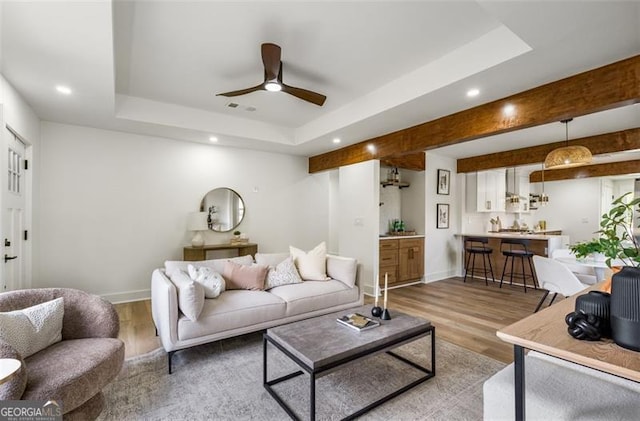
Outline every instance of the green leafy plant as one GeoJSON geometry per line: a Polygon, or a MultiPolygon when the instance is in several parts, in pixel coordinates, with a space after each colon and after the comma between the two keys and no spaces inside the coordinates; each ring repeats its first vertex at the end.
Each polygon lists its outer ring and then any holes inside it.
{"type": "Polygon", "coordinates": [[[599,241],[602,247],[602,252],[607,258],[607,265],[610,266],[612,261],[618,259],[624,262],[626,266],[640,267],[640,243],[633,233],[633,215],[634,207],[640,214],[640,197],[626,202],[625,198],[632,193],[630,191],[612,202],[613,208],[607,213],[603,214],[600,224],[600,230],[596,232],[601,235],[599,241]]]}
{"type": "Polygon", "coordinates": [[[610,268],[613,261],[622,261],[627,266],[640,267],[640,244],[637,239],[633,234],[633,223],[632,221],[634,206],[640,214],[640,197],[626,202],[625,198],[632,193],[628,192],[612,202],[613,207],[609,212],[602,215],[600,223],[600,229],[595,233],[601,236],[590,241],[575,244],[569,247],[578,258],[583,258],[595,253],[602,253],[606,258],[606,263],[610,268]]]}
{"type": "Polygon", "coordinates": [[[237,236],[240,235],[241,235],[241,231],[237,230],[232,233],[237,236]]]}
{"type": "Polygon", "coordinates": [[[601,243],[601,239],[592,239],[591,241],[578,243],[570,246],[571,251],[574,253],[577,258],[584,258],[589,256],[595,253],[604,253],[605,249],[604,245],[601,243]]]}

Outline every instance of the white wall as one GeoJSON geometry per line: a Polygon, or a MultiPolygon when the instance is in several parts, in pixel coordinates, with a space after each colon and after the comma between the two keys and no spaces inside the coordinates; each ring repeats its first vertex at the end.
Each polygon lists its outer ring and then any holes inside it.
{"type": "Polygon", "coordinates": [[[440,280],[457,275],[461,251],[459,240],[455,235],[460,232],[461,207],[464,200],[464,190],[461,190],[456,175],[456,160],[451,158],[427,152],[426,159],[425,194],[426,199],[425,238],[425,278],[427,282],[440,280]],[[448,229],[436,229],[436,207],[437,203],[449,204],[450,212],[450,225],[448,229]],[[447,169],[451,171],[449,195],[437,195],[437,169],[447,169]]]}
{"type": "MultiPolygon", "coordinates": [[[[599,229],[601,197],[601,178],[585,178],[579,179],[545,182],[545,192],[549,197],[549,204],[531,213],[534,220],[547,220],[547,229],[561,229],[565,235],[570,236],[570,243],[587,241],[597,236],[594,232],[599,229]]],[[[536,185],[534,190],[538,191],[540,186],[536,185]]]]}
{"type": "Polygon", "coordinates": [[[340,167],[339,174],[339,251],[341,255],[357,258],[361,266],[360,279],[366,293],[372,294],[374,282],[377,276],[378,267],[379,217],[379,160],[369,160],[361,163],[340,167]]]}
{"type": "MultiPolygon", "coordinates": [[[[248,234],[252,242],[258,243],[260,252],[287,251],[290,244],[307,250],[327,239],[329,215],[329,172],[315,175],[307,174],[307,158],[176,141],[168,139],[45,122],[42,126],[40,241],[40,257],[36,263],[34,281],[40,287],[55,286],[74,287],[105,296],[113,302],[149,296],[150,275],[153,269],[161,266],[166,259],[182,259],[182,247],[190,243],[192,234],[186,231],[187,213],[198,210],[202,197],[212,188],[229,187],[238,192],[246,202],[246,217],[238,229],[248,234]]],[[[227,243],[230,234],[208,232],[206,238],[207,243],[227,243]]]]}

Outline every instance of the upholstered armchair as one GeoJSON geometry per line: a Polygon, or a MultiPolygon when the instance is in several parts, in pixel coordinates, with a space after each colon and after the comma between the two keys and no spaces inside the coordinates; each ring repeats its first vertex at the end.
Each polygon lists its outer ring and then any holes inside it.
{"type": "Polygon", "coordinates": [[[0,400],[54,400],[62,403],[64,420],[93,420],[99,415],[104,406],[103,387],[113,380],[120,371],[124,360],[124,343],[117,338],[119,330],[119,318],[112,304],[97,296],[73,289],[54,288],[11,291],[0,294],[0,312],[8,312],[27,308],[62,297],[64,305],[64,313],[62,321],[62,340],[24,358],[9,344],[0,340],[0,358],[14,358],[22,361],[22,367],[10,380],[0,386],[0,400]]]}

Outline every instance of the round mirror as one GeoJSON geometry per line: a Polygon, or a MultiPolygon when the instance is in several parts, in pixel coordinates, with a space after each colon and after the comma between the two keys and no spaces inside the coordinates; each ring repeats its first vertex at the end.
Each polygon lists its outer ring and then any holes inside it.
{"type": "Polygon", "coordinates": [[[201,201],[200,212],[207,212],[207,222],[209,229],[218,232],[227,232],[235,229],[243,221],[245,210],[245,205],[240,195],[232,189],[226,188],[217,188],[208,192],[201,201]]]}

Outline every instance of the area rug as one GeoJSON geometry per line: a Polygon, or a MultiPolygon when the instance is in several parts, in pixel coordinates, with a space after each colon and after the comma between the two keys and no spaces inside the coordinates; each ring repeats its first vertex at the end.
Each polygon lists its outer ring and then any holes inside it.
{"type": "MultiPolygon", "coordinates": [[[[119,377],[105,389],[106,406],[99,420],[285,420],[289,417],[262,386],[262,334],[250,334],[177,352],[173,357],[173,374],[167,374],[167,356],[162,349],[127,360],[119,377]]],[[[440,339],[436,339],[436,376],[364,415],[359,419],[375,420],[482,420],[482,383],[503,367],[503,363],[470,351],[440,339]]],[[[316,417],[320,420],[340,419],[419,377],[422,373],[386,354],[379,354],[322,377],[316,383],[316,417]]],[[[308,419],[309,376],[303,375],[274,386],[301,419],[308,419]]],[[[396,349],[397,353],[428,367],[430,363],[430,338],[426,337],[396,349]]],[[[293,363],[273,347],[268,347],[269,380],[298,369],[293,363]]]]}

